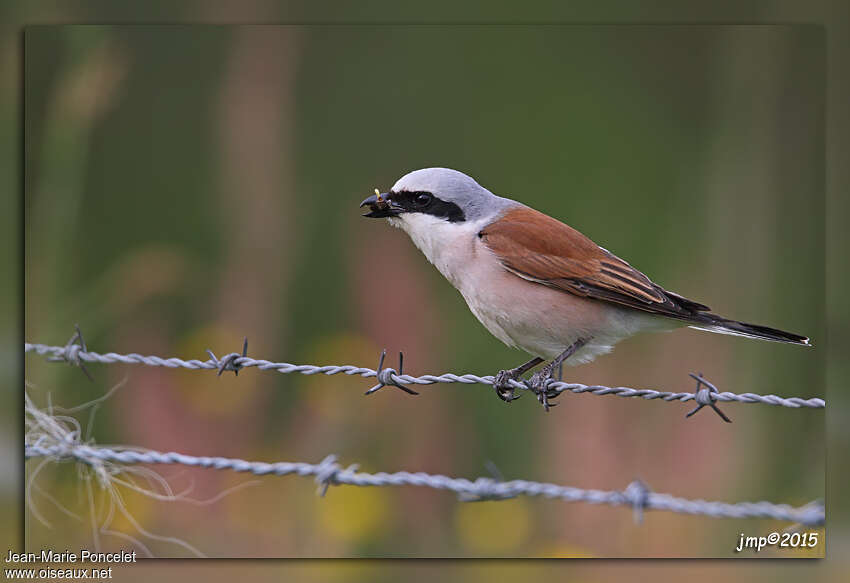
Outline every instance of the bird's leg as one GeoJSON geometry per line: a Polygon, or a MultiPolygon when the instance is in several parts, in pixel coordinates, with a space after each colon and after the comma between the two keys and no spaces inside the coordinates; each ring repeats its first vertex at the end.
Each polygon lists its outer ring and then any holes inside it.
{"type": "Polygon", "coordinates": [[[510,381],[517,380],[526,372],[543,362],[543,358],[537,357],[513,369],[499,371],[495,376],[493,386],[499,398],[506,402],[510,403],[511,401],[519,398],[515,393],[515,389],[510,385],[510,381]]]}
{"type": "Polygon", "coordinates": [[[556,403],[549,403],[549,399],[557,397],[560,394],[554,391],[550,391],[547,387],[552,378],[553,372],[567,359],[588,342],[581,338],[577,340],[553,360],[532,376],[529,382],[530,389],[534,392],[546,411],[556,403]]]}

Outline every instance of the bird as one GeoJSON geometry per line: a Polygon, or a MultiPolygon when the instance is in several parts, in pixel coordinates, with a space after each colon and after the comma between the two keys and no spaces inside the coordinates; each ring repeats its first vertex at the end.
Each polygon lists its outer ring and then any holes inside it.
{"type": "Polygon", "coordinates": [[[661,287],[626,262],[567,224],[515,200],[494,194],[468,175],[449,168],[432,167],[415,170],[402,176],[388,192],[376,192],[361,202],[360,208],[369,207],[363,217],[385,218],[390,225],[404,230],[418,249],[460,293],[475,316],[490,333],[506,345],[523,350],[534,358],[517,367],[498,371],[492,384],[499,398],[509,403],[517,397],[511,385],[526,373],[547,361],[527,382],[547,412],[556,392],[547,388],[560,366],[582,364],[611,351],[616,343],[639,332],[672,330],[681,327],[790,344],[812,346],[808,337],[770,327],[737,321],[712,313],[709,307],[661,287]]]}

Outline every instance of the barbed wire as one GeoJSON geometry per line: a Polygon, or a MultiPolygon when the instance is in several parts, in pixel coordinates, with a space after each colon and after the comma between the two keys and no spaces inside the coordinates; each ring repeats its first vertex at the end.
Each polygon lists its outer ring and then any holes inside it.
{"type": "MultiPolygon", "coordinates": [[[[25,459],[44,458],[58,461],[72,460],[90,467],[105,480],[121,467],[107,468],[109,464],[173,464],[264,475],[314,477],[322,496],[332,485],[351,485],[363,487],[416,486],[455,492],[461,501],[502,500],[519,496],[536,496],[573,502],[632,507],[636,522],[641,522],[644,511],[655,510],[720,518],[767,518],[808,526],[824,525],[826,511],[821,500],[799,507],[762,501],[731,503],[683,498],[651,491],[643,482],[635,480],[622,491],[586,489],[549,483],[520,480],[504,481],[496,469],[490,470],[494,477],[479,477],[473,480],[423,472],[360,472],[357,465],[342,467],[332,454],[318,463],[249,461],[237,458],[199,456],[134,447],[105,447],[83,442],[81,427],[71,419],[39,410],[26,394],[25,407],[27,431],[24,444],[25,459]]],[[[428,384],[449,382],[493,384],[493,377],[448,374],[413,377],[404,374],[401,354],[399,371],[383,367],[383,353],[377,370],[347,365],[339,366],[296,365],[249,358],[245,340],[241,353],[231,353],[219,359],[209,350],[210,360],[186,360],[134,354],[100,353],[88,351],[78,327],[76,333],[64,347],[25,343],[25,351],[48,356],[50,361],[64,361],[81,367],[84,362],[122,363],[200,370],[234,371],[250,366],[283,373],[320,374],[343,374],[377,378],[378,384],[368,390],[367,395],[389,384],[410,391],[401,384],[428,384]]],[[[799,403],[773,396],[722,394],[700,376],[692,375],[704,388],[697,393],[668,393],[646,389],[595,387],[560,382],[552,383],[550,390],[585,392],[678,401],[697,400],[698,406],[689,416],[704,406],[714,406],[716,401],[761,402],[793,407],[825,407],[824,401],[796,399],[799,403]]],[[[530,389],[524,382],[514,382],[516,389],[530,389]]],[[[82,408],[98,403],[102,397],[82,408]]]]}
{"type": "MultiPolygon", "coordinates": [[[[383,366],[385,352],[383,352],[377,369],[348,365],[335,365],[291,364],[247,357],[247,338],[240,353],[232,352],[219,359],[209,349],[210,360],[186,360],[174,357],[145,356],[137,353],[119,354],[114,352],[100,353],[88,350],[77,327],[77,332],[65,346],[57,346],[25,342],[24,351],[46,356],[52,361],[63,361],[80,367],[85,363],[119,363],[194,370],[217,370],[219,375],[226,371],[237,372],[244,368],[254,367],[260,370],[270,370],[285,374],[297,373],[305,375],[323,374],[328,375],[345,374],[377,379],[378,384],[365,392],[370,394],[386,386],[393,386],[412,394],[418,394],[405,385],[427,385],[441,383],[452,383],[493,385],[494,377],[469,374],[452,374],[412,376],[403,373],[401,352],[399,370],[383,366]]],[[[693,400],[698,406],[687,414],[688,418],[704,407],[709,406],[728,423],[728,418],[716,407],[719,402],[755,403],[792,408],[825,408],[825,400],[820,398],[783,397],[772,394],[762,395],[749,392],[738,394],[719,390],[701,375],[690,373],[697,384],[696,392],[676,392],[572,383],[552,380],[545,389],[550,399],[567,391],[577,394],[608,395],[623,397],[637,397],[647,400],[655,400],[685,402],[693,400]]],[[[509,381],[511,388],[525,391],[532,390],[528,382],[521,379],[509,381]]]]}
{"type": "Polygon", "coordinates": [[[823,503],[815,502],[799,507],[762,501],[733,503],[688,499],[653,492],[641,481],[634,481],[621,491],[604,491],[522,480],[503,481],[488,477],[480,477],[474,480],[420,472],[367,473],[357,471],[357,465],[342,468],[332,454],[317,464],[298,462],[278,462],[272,463],[220,457],[206,457],[144,449],[122,450],[78,443],[47,444],[25,444],[25,458],[49,457],[61,460],[71,459],[93,466],[106,462],[129,464],[175,464],[264,475],[314,477],[322,496],[330,485],[350,485],[366,487],[417,486],[456,492],[461,501],[502,500],[519,496],[536,496],[567,501],[633,507],[636,522],[641,522],[644,510],[660,510],[683,514],[701,515],[719,518],[767,518],[809,526],[823,525],[825,518],[823,503]]]}

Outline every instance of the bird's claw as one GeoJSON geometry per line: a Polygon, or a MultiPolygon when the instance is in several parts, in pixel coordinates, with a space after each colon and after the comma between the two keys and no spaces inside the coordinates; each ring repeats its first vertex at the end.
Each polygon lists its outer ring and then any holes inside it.
{"type": "Polygon", "coordinates": [[[550,407],[554,407],[558,404],[549,401],[559,396],[561,393],[548,387],[554,380],[552,375],[552,371],[549,367],[545,367],[544,369],[532,375],[529,381],[529,389],[536,395],[538,400],[542,405],[545,411],[549,411],[550,407]]]}
{"type": "Polygon", "coordinates": [[[515,400],[519,399],[521,395],[516,394],[516,390],[511,384],[511,382],[517,380],[519,376],[515,370],[501,370],[494,377],[493,387],[498,397],[506,403],[510,403],[515,400]]]}

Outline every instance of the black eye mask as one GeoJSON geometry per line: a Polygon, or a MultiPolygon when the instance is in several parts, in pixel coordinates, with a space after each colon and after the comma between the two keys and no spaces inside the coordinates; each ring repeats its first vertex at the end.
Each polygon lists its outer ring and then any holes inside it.
{"type": "Polygon", "coordinates": [[[387,197],[394,205],[401,208],[405,212],[427,214],[453,222],[461,222],[465,221],[465,215],[459,206],[454,203],[445,201],[436,197],[432,193],[424,191],[401,191],[388,193],[387,197]]]}

